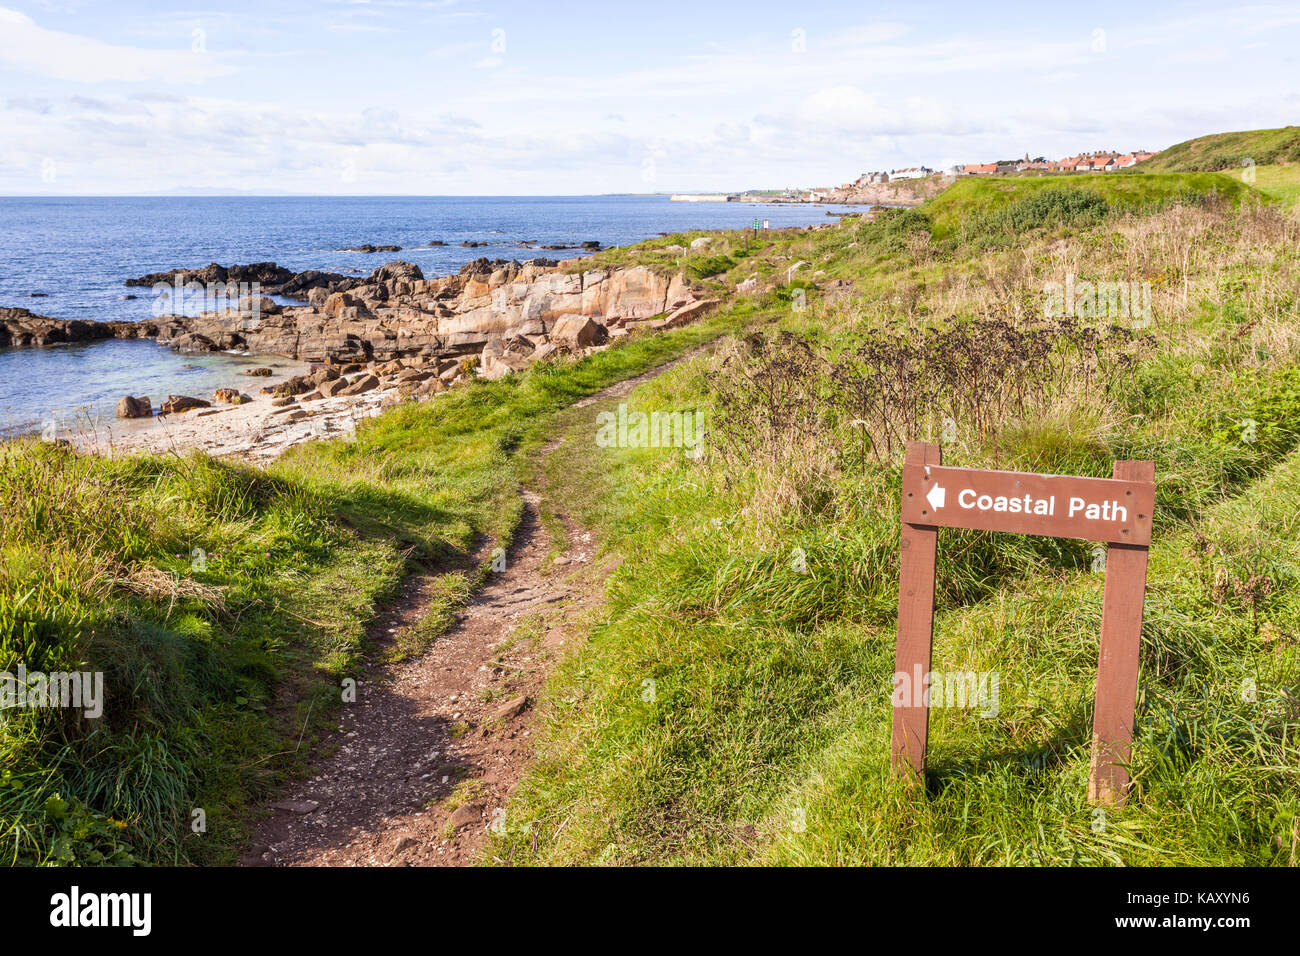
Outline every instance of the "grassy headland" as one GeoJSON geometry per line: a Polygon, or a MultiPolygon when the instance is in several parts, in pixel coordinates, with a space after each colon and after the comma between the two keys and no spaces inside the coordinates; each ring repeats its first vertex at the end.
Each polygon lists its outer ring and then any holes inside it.
{"type": "Polygon", "coordinates": [[[1135,167],[1135,171],[1161,173],[1174,172],[1217,171],[1250,184],[1267,196],[1286,205],[1293,205],[1300,200],[1300,127],[1292,126],[1276,129],[1245,131],[1207,135],[1174,145],[1135,167]]]}
{"type": "Polygon", "coordinates": [[[1290,126],[1276,129],[1241,131],[1206,135],[1176,144],[1138,165],[1138,170],[1154,172],[1231,171],[1240,170],[1247,161],[1260,165],[1285,165],[1300,162],[1300,126],[1290,126]]]}

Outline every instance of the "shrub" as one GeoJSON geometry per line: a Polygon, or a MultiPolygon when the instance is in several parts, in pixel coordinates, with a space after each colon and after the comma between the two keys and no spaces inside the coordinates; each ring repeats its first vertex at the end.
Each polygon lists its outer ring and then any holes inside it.
{"type": "Polygon", "coordinates": [[[807,444],[818,431],[845,423],[855,429],[861,463],[892,461],[906,441],[920,437],[926,426],[946,418],[983,438],[994,435],[1010,423],[1046,409],[1054,397],[1068,387],[1105,397],[1127,381],[1136,345],[1132,331],[1116,326],[1093,328],[1068,319],[1032,326],[1017,325],[1000,318],[985,317],[902,333],[876,329],[867,331],[858,346],[838,352],[789,331],[770,339],[756,333],[746,341],[746,355],[732,355],[710,379],[719,413],[715,437],[733,442],[742,455],[771,454],[807,444]]]}
{"type": "Polygon", "coordinates": [[[991,212],[970,218],[965,227],[966,237],[971,240],[992,242],[1022,235],[1034,229],[1052,226],[1085,226],[1100,222],[1110,211],[1110,204],[1105,198],[1088,190],[1050,187],[1015,200],[991,212]]]}
{"type": "Polygon", "coordinates": [[[896,254],[908,251],[916,239],[929,239],[932,225],[929,215],[916,208],[892,208],[883,210],[874,219],[864,222],[858,229],[859,241],[878,254],[896,254]]]}
{"type": "Polygon", "coordinates": [[[692,259],[687,263],[686,272],[691,278],[702,279],[723,273],[732,268],[735,264],[731,258],[725,255],[715,255],[692,259]]]}

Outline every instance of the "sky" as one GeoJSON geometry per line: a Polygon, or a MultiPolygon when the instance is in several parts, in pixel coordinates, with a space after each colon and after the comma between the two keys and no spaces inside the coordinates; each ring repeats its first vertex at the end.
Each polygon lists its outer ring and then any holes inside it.
{"type": "Polygon", "coordinates": [[[1113,150],[1158,149],[1203,133],[1300,123],[1300,2],[1241,5],[1226,3],[774,3],[452,0],[183,0],[192,6],[119,0],[0,0],[0,194],[134,195],[223,191],[325,195],[572,195],[827,186],[850,181],[865,171],[1113,150]]]}

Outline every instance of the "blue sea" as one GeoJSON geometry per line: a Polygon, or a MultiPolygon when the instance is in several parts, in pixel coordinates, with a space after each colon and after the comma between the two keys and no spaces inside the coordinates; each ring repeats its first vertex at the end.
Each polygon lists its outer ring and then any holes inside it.
{"type": "MultiPolygon", "coordinates": [[[[686,229],[739,228],[765,218],[775,227],[831,222],[825,213],[846,208],[824,205],[671,202],[667,196],[548,197],[0,198],[0,306],[21,307],[54,318],[133,321],[152,317],[155,302],[150,288],[124,287],[125,279],[173,269],[273,261],[296,272],[312,268],[362,276],[394,258],[418,264],[426,276],[450,274],[474,258],[569,258],[579,252],[530,249],[519,243],[576,245],[593,239],[603,246],[623,245],[686,229]],[[402,252],[357,253],[338,250],[365,244],[403,246],[402,252]],[[486,242],[478,248],[461,247],[463,241],[486,242]]],[[[169,393],[204,395],[217,387],[249,382],[237,372],[250,364],[275,364],[258,356],[178,355],[153,343],[124,341],[34,350],[0,349],[0,431],[28,430],[52,419],[110,417],[122,394],[147,394],[158,404],[169,393]]]]}

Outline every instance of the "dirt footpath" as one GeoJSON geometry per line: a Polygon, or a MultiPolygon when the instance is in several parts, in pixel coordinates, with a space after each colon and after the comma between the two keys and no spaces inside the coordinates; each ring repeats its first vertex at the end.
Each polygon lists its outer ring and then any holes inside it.
{"type": "MultiPolygon", "coordinates": [[[[417,659],[378,669],[358,690],[357,703],[343,704],[339,731],[322,737],[308,779],[294,783],[269,806],[273,814],[255,828],[253,841],[241,858],[241,865],[462,865],[478,862],[490,827],[506,825],[506,805],[532,757],[532,702],[558,658],[585,636],[585,613],[600,601],[610,567],[593,568],[594,537],[561,514],[568,545],[550,562],[553,539],[540,520],[540,495],[525,491],[523,517],[502,569],[494,572],[448,630],[417,659]]],[[[409,578],[403,594],[373,625],[370,637],[377,645],[418,624],[426,612],[434,574],[409,578]]],[[[577,402],[576,409],[628,394],[635,386],[700,353],[700,350],[577,402]]],[[[559,439],[542,449],[543,459],[565,440],[559,439]]]]}
{"type": "MultiPolygon", "coordinates": [[[[531,702],[555,660],[573,640],[564,624],[593,600],[575,580],[583,577],[592,553],[591,535],[573,529],[567,549],[547,576],[540,573],[552,542],[539,521],[536,495],[526,494],[524,516],[504,566],[465,607],[457,622],[418,659],[386,668],[359,689],[357,703],[344,705],[340,731],[323,738],[312,775],[270,805],[275,814],[256,829],[254,844],[240,860],[245,865],[454,865],[475,862],[490,826],[504,822],[505,806],[530,757],[531,702]]],[[[419,623],[429,582],[427,578],[408,589],[408,596],[375,625],[381,633],[419,623]]]]}

